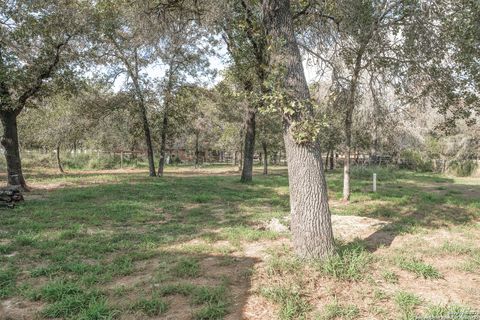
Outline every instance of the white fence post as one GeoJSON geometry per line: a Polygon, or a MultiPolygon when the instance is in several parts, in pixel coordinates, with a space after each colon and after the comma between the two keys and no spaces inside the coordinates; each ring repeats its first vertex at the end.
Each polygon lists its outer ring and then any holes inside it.
{"type": "Polygon", "coordinates": [[[373,192],[376,192],[377,190],[377,174],[375,173],[373,173],[373,192]]]}

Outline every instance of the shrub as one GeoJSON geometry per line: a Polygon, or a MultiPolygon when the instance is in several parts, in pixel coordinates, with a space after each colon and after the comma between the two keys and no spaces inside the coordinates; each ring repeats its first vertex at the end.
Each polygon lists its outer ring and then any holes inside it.
{"type": "Polygon", "coordinates": [[[92,157],[89,161],[87,166],[91,169],[112,169],[116,167],[116,163],[114,157],[107,155],[101,155],[97,157],[92,157]]]}
{"type": "Polygon", "coordinates": [[[449,165],[449,172],[457,176],[463,177],[470,176],[474,173],[477,168],[477,164],[475,161],[471,160],[466,160],[462,161],[452,161],[449,165]]]}
{"type": "Polygon", "coordinates": [[[404,168],[417,171],[424,172],[428,172],[433,171],[433,164],[432,160],[428,159],[425,158],[420,152],[412,150],[407,150],[402,152],[401,157],[403,158],[405,162],[402,166],[404,168]]]}

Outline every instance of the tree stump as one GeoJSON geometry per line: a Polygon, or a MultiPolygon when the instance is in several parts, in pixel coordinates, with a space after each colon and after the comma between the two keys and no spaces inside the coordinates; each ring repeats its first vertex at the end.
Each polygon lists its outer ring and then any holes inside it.
{"type": "Polygon", "coordinates": [[[3,208],[14,208],[16,203],[24,200],[23,196],[21,192],[18,188],[10,187],[8,188],[0,188],[0,209],[3,208]]]}

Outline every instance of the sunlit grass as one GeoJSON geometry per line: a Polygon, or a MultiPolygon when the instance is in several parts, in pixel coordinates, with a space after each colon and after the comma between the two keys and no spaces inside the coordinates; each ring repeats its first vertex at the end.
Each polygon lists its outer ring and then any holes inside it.
{"type": "MultiPolygon", "coordinates": [[[[121,314],[136,316],[162,316],[174,307],[169,304],[169,297],[177,295],[186,296],[193,319],[220,319],[232,310],[231,283],[224,275],[212,278],[214,268],[234,268],[245,244],[263,241],[275,241],[290,237],[261,228],[269,219],[286,217],[289,212],[288,182],[285,168],[272,168],[273,176],[256,175],[253,184],[241,184],[234,168],[226,166],[200,169],[168,167],[165,178],[150,178],[142,171],[82,174],[79,170],[64,175],[48,172],[30,175],[28,180],[31,185],[41,187],[26,195],[27,201],[13,210],[1,211],[0,244],[0,299],[16,298],[32,302],[39,301],[43,306],[35,316],[42,318],[112,319],[121,314]],[[194,284],[190,282],[205,279],[214,281],[209,285],[194,284]],[[215,267],[205,268],[203,263],[212,259],[216,262],[215,267]]],[[[340,203],[342,184],[341,171],[328,172],[327,177],[333,214],[365,216],[389,222],[383,230],[393,235],[412,234],[445,227],[458,228],[459,232],[478,233],[472,222],[479,218],[479,199],[463,195],[476,183],[468,179],[455,180],[442,176],[381,169],[353,170],[352,185],[354,191],[350,205],[340,203]],[[378,193],[371,192],[371,175],[374,170],[378,175],[378,193]]],[[[347,282],[369,281],[369,270],[375,262],[374,256],[362,242],[339,245],[334,257],[308,266],[330,281],[347,282]]],[[[287,281],[273,285],[259,294],[279,306],[280,317],[287,319],[301,318],[317,312],[301,288],[293,287],[287,281]]],[[[276,279],[301,277],[307,265],[295,257],[289,246],[266,250],[269,256],[265,265],[267,275],[276,279]]],[[[426,255],[458,255],[467,257],[460,270],[473,273],[478,269],[478,253],[469,242],[446,242],[420,252],[426,255]]],[[[436,267],[419,260],[404,259],[391,265],[428,280],[443,276],[436,267]]],[[[361,312],[353,305],[339,301],[325,309],[331,317],[355,317],[361,312]]],[[[394,286],[400,281],[396,272],[388,268],[382,268],[380,280],[394,286]]],[[[404,313],[414,309],[404,296],[397,300],[404,313]]],[[[247,282],[254,272],[249,267],[238,271],[247,282]]]]}

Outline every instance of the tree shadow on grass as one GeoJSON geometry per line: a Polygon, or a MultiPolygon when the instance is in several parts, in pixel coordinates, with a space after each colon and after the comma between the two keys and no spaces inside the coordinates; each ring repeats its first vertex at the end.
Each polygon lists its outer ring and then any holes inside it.
{"type": "MultiPolygon", "coordinates": [[[[352,178],[352,202],[348,205],[340,204],[333,207],[333,211],[342,214],[351,214],[371,218],[379,219],[387,223],[365,239],[372,252],[382,246],[389,246],[398,235],[412,233],[418,228],[433,229],[439,229],[451,226],[467,225],[480,220],[480,189],[478,185],[458,184],[450,178],[433,174],[426,174],[402,171],[385,172],[380,176],[376,193],[371,193],[371,172],[364,171],[365,175],[352,178]]],[[[330,174],[329,181],[330,192],[335,196],[341,197],[342,182],[339,176],[330,174]]]]}
{"type": "MultiPolygon", "coordinates": [[[[171,305],[172,319],[191,319],[196,312],[223,312],[221,303],[214,305],[218,310],[202,310],[209,306],[197,301],[195,295],[207,294],[221,285],[226,287],[225,296],[231,297],[227,308],[231,319],[242,318],[241,311],[248,297],[251,269],[257,261],[251,257],[245,257],[237,245],[245,241],[256,241],[274,236],[269,232],[250,227],[261,218],[268,220],[269,216],[288,213],[288,195],[276,196],[275,185],[261,182],[247,185],[237,182],[238,177],[220,176],[201,176],[158,179],[140,178],[134,184],[127,181],[78,187],[66,187],[48,192],[43,199],[31,199],[2,215],[1,241],[9,244],[1,249],[14,256],[8,257],[0,254],[0,262],[7,263],[11,269],[30,276],[18,280],[17,288],[35,284],[39,277],[47,282],[74,281],[83,291],[69,290],[73,292],[89,291],[93,288],[107,288],[107,297],[116,301],[115,296],[127,292],[137,292],[131,297],[136,299],[148,292],[156,292],[171,305]],[[187,267],[198,262],[200,275],[183,277],[175,272],[183,260],[187,267]],[[123,283],[127,288],[108,289],[112,283],[123,283]],[[151,288],[151,281],[144,276],[156,279],[158,285],[151,288]],[[147,280],[139,291],[137,280],[147,280]],[[171,294],[162,291],[165,285],[170,285],[171,294]],[[181,288],[172,289],[177,282],[181,288]],[[174,292],[182,288],[188,291],[174,292]]],[[[17,292],[5,299],[24,299],[23,294],[17,292]]],[[[130,314],[130,310],[122,309],[122,313],[130,314]]],[[[278,178],[283,185],[287,178],[278,178]]],[[[151,300],[152,296],[145,295],[144,299],[151,300]]],[[[157,303],[143,301],[147,305],[157,303]]]]}
{"type": "Polygon", "coordinates": [[[128,315],[132,314],[138,318],[145,317],[145,310],[132,308],[136,301],[152,299],[159,299],[167,303],[166,311],[158,316],[163,319],[243,319],[243,310],[250,294],[251,278],[255,264],[259,262],[257,258],[228,254],[218,254],[196,253],[172,250],[164,253],[158,258],[143,261],[143,265],[149,266],[150,270],[139,270],[127,277],[115,279],[109,286],[110,293],[115,293],[120,287],[125,291],[125,296],[111,295],[112,305],[118,309],[120,313],[125,315],[120,319],[130,319],[128,315]],[[145,277],[146,271],[149,277],[145,277]]]}
{"type": "MultiPolygon", "coordinates": [[[[461,192],[451,193],[449,187],[439,190],[433,186],[420,186],[413,184],[403,184],[403,188],[409,189],[409,195],[397,195],[401,201],[378,205],[374,210],[370,210],[365,216],[379,218],[388,222],[388,223],[365,239],[371,250],[375,250],[382,246],[390,246],[394,239],[399,235],[415,232],[416,229],[421,228],[433,230],[438,229],[447,228],[451,226],[465,226],[480,221],[480,190],[477,191],[478,197],[465,194],[461,192]]],[[[459,190],[471,190],[471,185],[452,185],[452,189],[459,190]]],[[[388,197],[393,197],[389,193],[388,197]]],[[[378,199],[383,198],[378,195],[378,199]]]]}
{"type": "Polygon", "coordinates": [[[23,277],[22,282],[17,284],[17,288],[22,288],[23,295],[19,291],[0,300],[0,319],[73,318],[80,317],[110,319],[114,314],[116,319],[145,319],[149,318],[162,319],[243,319],[243,310],[250,293],[252,271],[258,259],[250,257],[228,254],[193,253],[185,251],[170,250],[158,252],[147,258],[139,256],[130,258],[128,265],[118,259],[100,264],[81,260],[57,262],[51,269],[45,268],[43,273],[33,273],[30,278],[23,277]]]}

